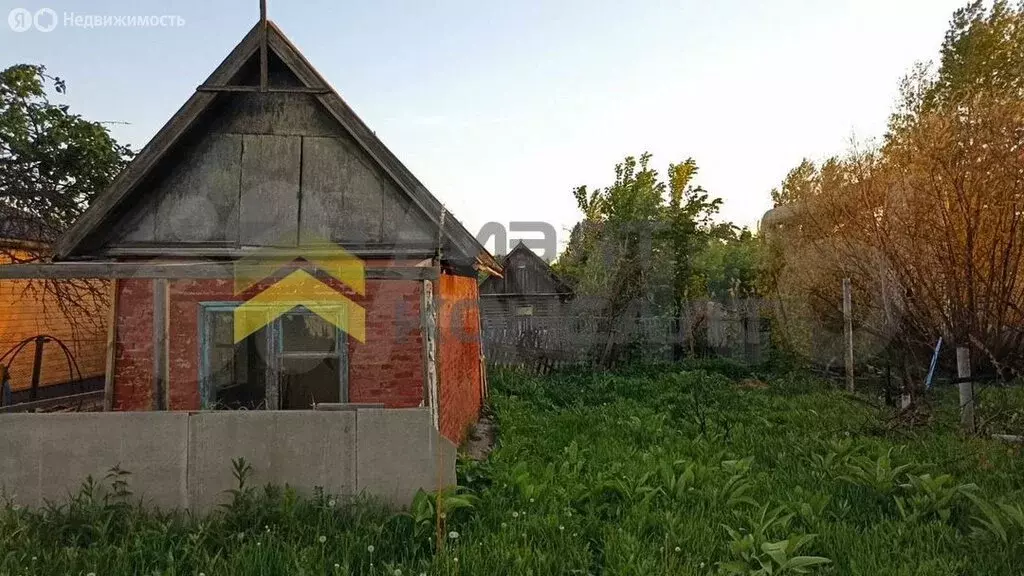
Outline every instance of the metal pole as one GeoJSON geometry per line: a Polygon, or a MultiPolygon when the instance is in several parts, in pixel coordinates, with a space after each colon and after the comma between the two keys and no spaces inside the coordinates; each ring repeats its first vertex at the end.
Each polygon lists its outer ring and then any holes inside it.
{"type": "Polygon", "coordinates": [[[852,288],[850,278],[844,278],[842,281],[842,300],[844,320],[844,336],[845,356],[846,378],[846,387],[849,392],[854,392],[855,388],[854,377],[854,361],[853,338],[852,315],[852,288]]]}
{"type": "Polygon", "coordinates": [[[43,356],[43,346],[46,340],[45,336],[37,336],[35,339],[35,345],[33,365],[30,394],[30,401],[38,400],[38,392],[41,375],[41,371],[43,356]]]}

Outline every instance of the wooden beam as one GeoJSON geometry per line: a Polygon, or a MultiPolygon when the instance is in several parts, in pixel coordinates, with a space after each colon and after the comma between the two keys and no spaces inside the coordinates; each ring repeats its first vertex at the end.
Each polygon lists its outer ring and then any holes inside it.
{"type": "Polygon", "coordinates": [[[260,18],[259,22],[260,30],[259,60],[260,68],[260,82],[259,87],[261,91],[265,92],[269,84],[268,61],[267,21],[267,0],[260,0],[260,18]]]}
{"type": "Polygon", "coordinates": [[[51,408],[59,406],[99,402],[103,400],[103,391],[97,390],[98,391],[89,392],[73,395],[19,403],[6,406],[0,407],[0,414],[7,413],[27,412],[33,410],[51,408]]]}
{"type": "Polygon", "coordinates": [[[114,404],[114,378],[116,367],[116,345],[117,323],[118,293],[118,281],[115,277],[110,283],[111,291],[109,303],[110,309],[108,316],[108,324],[107,328],[105,378],[103,396],[103,411],[112,411],[114,404]]]}
{"type": "MultiPolygon", "coordinates": [[[[123,257],[144,258],[221,258],[234,259],[258,257],[271,258],[287,258],[329,256],[337,254],[339,245],[333,245],[321,247],[314,246],[284,249],[259,247],[247,248],[237,248],[230,246],[202,245],[195,246],[182,245],[171,247],[149,246],[138,246],[104,249],[99,255],[115,258],[123,257]]],[[[340,247],[350,254],[365,259],[372,259],[376,258],[389,259],[407,258],[412,259],[429,259],[434,255],[435,249],[430,245],[424,246],[412,245],[405,247],[370,245],[361,246],[341,245],[340,247]]]]}
{"type": "MultiPolygon", "coordinates": [[[[148,279],[232,279],[237,272],[245,272],[248,268],[242,267],[238,269],[230,262],[212,262],[208,261],[194,262],[90,262],[81,261],[49,263],[15,264],[0,266],[0,280],[11,279],[60,279],[83,278],[108,279],[125,278],[148,279]]],[[[436,279],[438,274],[436,269],[429,267],[401,266],[366,267],[364,276],[368,279],[391,280],[417,280],[436,279]]],[[[300,262],[283,262],[281,268],[300,268],[317,271],[316,265],[300,262]]],[[[264,267],[254,265],[253,270],[258,271],[264,267]]]]}
{"type": "Polygon", "coordinates": [[[322,94],[329,93],[332,89],[324,87],[269,87],[265,90],[261,90],[259,86],[214,85],[201,85],[197,87],[197,92],[224,92],[247,93],[259,92],[278,93],[322,94]]]}
{"type": "Polygon", "coordinates": [[[846,382],[847,391],[851,393],[855,391],[853,334],[852,319],[852,291],[851,280],[845,277],[842,281],[842,305],[844,320],[844,338],[846,382]]]}
{"type": "Polygon", "coordinates": [[[168,392],[167,381],[167,327],[169,295],[167,278],[157,278],[152,281],[153,317],[152,335],[153,339],[153,410],[168,410],[167,399],[168,392]]]}
{"type": "Polygon", "coordinates": [[[970,348],[959,345],[956,349],[957,370],[959,383],[958,388],[959,394],[961,425],[965,432],[974,433],[975,427],[973,384],[970,380],[971,375],[970,348]]]}

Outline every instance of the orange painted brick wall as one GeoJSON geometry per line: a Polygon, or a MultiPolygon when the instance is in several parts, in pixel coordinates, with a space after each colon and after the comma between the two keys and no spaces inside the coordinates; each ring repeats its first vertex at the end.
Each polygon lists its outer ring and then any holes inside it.
{"type": "MultiPolygon", "coordinates": [[[[89,281],[90,290],[71,288],[66,281],[64,287],[82,301],[83,309],[79,312],[66,313],[60,309],[58,299],[52,291],[45,290],[43,280],[0,280],[0,354],[4,353],[25,339],[40,335],[49,335],[62,341],[71,351],[83,379],[102,377],[105,373],[106,328],[109,306],[102,298],[94,297],[90,289],[105,295],[108,291],[107,282],[89,281]]],[[[44,346],[39,385],[44,386],[77,380],[77,373],[69,370],[66,355],[55,342],[47,342],[44,346]]],[[[34,343],[29,343],[10,363],[10,382],[13,390],[30,388],[34,357],[34,343]]],[[[6,255],[0,255],[0,265],[8,263],[6,255]]],[[[84,287],[86,281],[79,280],[75,283],[84,287]]]]}
{"type": "Polygon", "coordinates": [[[467,429],[478,420],[483,401],[479,330],[479,303],[477,282],[475,278],[450,275],[442,275],[439,281],[440,289],[440,298],[438,314],[439,337],[438,358],[439,396],[439,418],[441,432],[448,438],[458,444],[465,440],[467,429]]]}

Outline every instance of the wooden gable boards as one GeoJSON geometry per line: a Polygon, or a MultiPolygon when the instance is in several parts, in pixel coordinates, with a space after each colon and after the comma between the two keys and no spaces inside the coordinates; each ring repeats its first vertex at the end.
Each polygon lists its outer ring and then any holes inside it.
{"type": "Polygon", "coordinates": [[[501,264],[504,272],[502,277],[490,276],[480,284],[480,295],[521,294],[552,294],[567,295],[572,294],[572,288],[554,272],[548,263],[526,246],[523,242],[519,242],[502,260],[501,264]]]}
{"type": "Polygon", "coordinates": [[[231,257],[258,246],[311,246],[329,241],[353,249],[436,252],[439,241],[444,258],[500,272],[498,263],[384,145],[318,73],[273,23],[267,22],[268,86],[262,92],[259,85],[260,25],[254,26],[220,65],[56,245],[57,259],[105,258],[132,255],[158,256],[170,253],[231,257]]]}

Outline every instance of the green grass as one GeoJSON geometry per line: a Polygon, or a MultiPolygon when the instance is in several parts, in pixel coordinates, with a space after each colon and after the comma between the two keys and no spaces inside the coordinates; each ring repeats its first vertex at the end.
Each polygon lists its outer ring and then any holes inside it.
{"type": "MultiPolygon", "coordinates": [[[[202,519],[138,509],[116,476],[114,494],[103,497],[92,487],[64,506],[35,511],[6,507],[0,514],[0,574],[390,574],[754,574],[766,562],[777,573],[800,573],[894,575],[1021,574],[1024,559],[1024,485],[1024,463],[1019,452],[992,441],[963,437],[956,430],[955,398],[946,391],[932,398],[929,423],[913,426],[892,423],[886,413],[798,373],[765,379],[768,388],[737,387],[742,369],[694,363],[682,367],[637,368],[617,375],[579,373],[543,378],[493,372],[490,380],[500,443],[486,463],[460,463],[461,491],[444,497],[444,546],[438,551],[434,499],[422,494],[409,514],[396,515],[367,500],[344,502],[324,494],[302,499],[289,490],[242,487],[231,508],[202,519]]],[[[1022,402],[1018,389],[1002,401],[1022,402]]]]}

